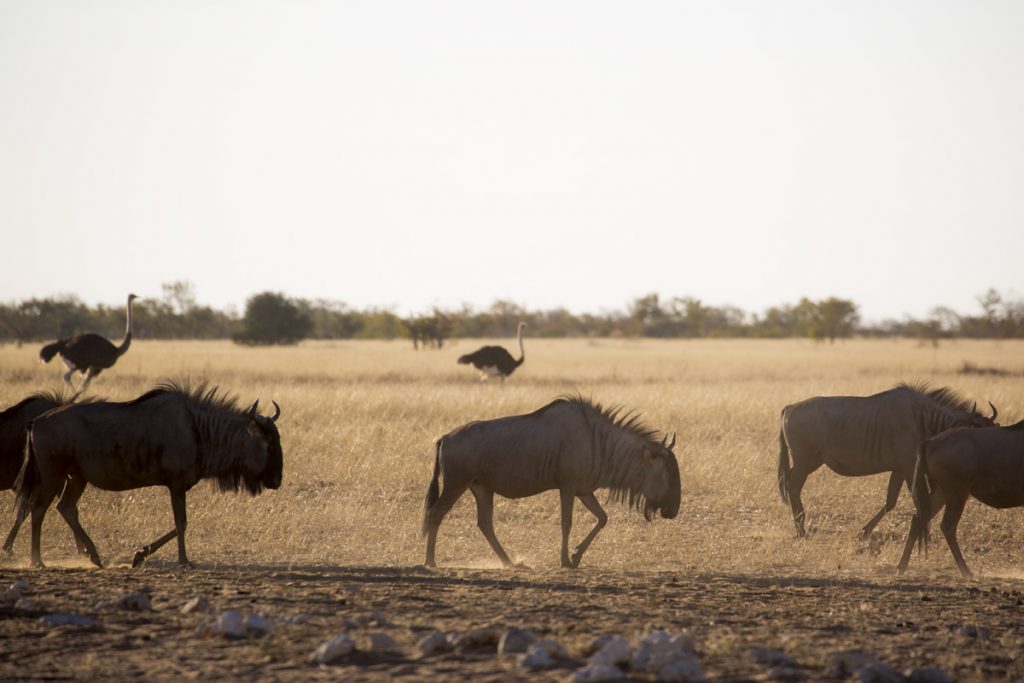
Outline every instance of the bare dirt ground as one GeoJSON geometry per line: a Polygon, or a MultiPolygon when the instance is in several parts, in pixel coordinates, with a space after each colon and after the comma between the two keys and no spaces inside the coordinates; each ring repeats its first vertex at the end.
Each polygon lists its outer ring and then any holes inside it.
{"type": "Polygon", "coordinates": [[[457,569],[426,570],[418,567],[254,566],[208,565],[181,571],[171,563],[157,562],[141,569],[0,569],[2,587],[24,577],[30,584],[25,596],[35,601],[0,609],[0,680],[139,679],[381,680],[385,679],[564,680],[584,661],[584,646],[596,636],[615,633],[632,637],[654,629],[689,630],[696,636],[698,658],[711,681],[767,680],[769,667],[755,662],[748,652],[750,647],[778,648],[793,657],[806,680],[843,680],[827,666],[832,652],[865,652],[900,670],[938,666],[959,681],[1014,680],[1024,675],[1024,607],[1019,582],[997,579],[966,583],[947,577],[835,577],[824,579],[796,576],[711,575],[659,572],[457,569]],[[494,648],[417,657],[415,643],[433,630],[465,632],[491,624],[529,628],[566,646],[573,658],[560,668],[537,673],[518,668],[515,657],[495,655],[494,648]],[[206,595],[215,609],[264,614],[274,623],[270,635],[235,639],[201,632],[210,615],[182,613],[180,608],[196,595],[206,595]],[[320,643],[344,631],[358,641],[374,633],[388,634],[396,643],[394,651],[357,652],[330,667],[311,663],[310,656],[320,643]],[[94,617],[95,625],[47,625],[45,616],[59,611],[94,617]],[[152,610],[138,612],[118,605],[119,597],[136,590],[152,597],[152,610]]]}

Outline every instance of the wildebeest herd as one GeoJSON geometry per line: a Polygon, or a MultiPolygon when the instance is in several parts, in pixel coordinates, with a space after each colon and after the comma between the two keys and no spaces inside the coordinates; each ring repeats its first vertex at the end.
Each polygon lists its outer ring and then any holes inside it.
{"type": "MultiPolygon", "coordinates": [[[[202,479],[213,479],[222,491],[277,489],[282,484],[283,456],[278,428],[279,406],[270,417],[258,413],[258,399],[247,408],[238,407],[236,399],[208,386],[168,381],[126,403],[78,398],[97,371],[86,359],[66,361],[66,382],[75,369],[86,371],[86,383],[70,397],[60,392],[35,393],[0,413],[0,488],[16,490],[16,516],[3,548],[9,553],[23,519],[31,514],[31,563],[42,567],[41,526],[52,501],[73,533],[77,549],[99,567],[103,565],[95,545],[79,522],[77,504],[88,484],[113,492],[154,485],[169,488],[175,528],[135,553],[133,566],[176,537],[179,563],[187,566],[185,493],[202,479]]],[[[905,571],[913,548],[927,543],[929,521],[945,506],[940,527],[961,572],[970,577],[955,532],[969,496],[995,508],[1024,506],[1024,422],[1000,428],[995,405],[987,417],[951,389],[905,383],[870,397],[836,396],[810,398],[783,408],[779,435],[778,486],[782,499],[790,506],[798,537],[806,535],[802,490],[808,476],[823,465],[846,477],[890,473],[885,503],[861,530],[866,537],[895,505],[903,485],[910,489],[916,509],[898,568],[905,571]]],[[[682,486],[674,448],[677,439],[644,426],[635,413],[599,404],[579,395],[561,397],[529,414],[467,423],[436,440],[433,475],[426,494],[422,528],[426,541],[425,565],[434,566],[438,530],[444,517],[468,488],[476,500],[478,527],[503,565],[513,564],[493,531],[493,495],[517,499],[557,489],[561,505],[561,566],[575,568],[608,519],[594,492],[606,488],[610,499],[640,510],[649,522],[656,512],[667,519],[678,516],[682,486]],[[595,516],[596,523],[570,555],[569,540],[576,498],[595,516]]],[[[495,346],[458,359],[476,365],[485,376],[507,377],[525,358],[519,325],[520,360],[501,364],[495,346]]],[[[41,358],[81,344],[78,337],[45,346],[41,358]]],[[[130,296],[126,340],[119,349],[106,341],[119,357],[131,339],[130,296]]]]}

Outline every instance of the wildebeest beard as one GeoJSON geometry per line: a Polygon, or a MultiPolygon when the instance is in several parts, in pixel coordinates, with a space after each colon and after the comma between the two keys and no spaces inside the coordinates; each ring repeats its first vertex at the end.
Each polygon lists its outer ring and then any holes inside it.
{"type": "Polygon", "coordinates": [[[250,494],[255,496],[262,492],[264,485],[259,475],[251,475],[240,470],[233,469],[217,475],[217,486],[221,492],[238,492],[243,486],[250,494]]]}

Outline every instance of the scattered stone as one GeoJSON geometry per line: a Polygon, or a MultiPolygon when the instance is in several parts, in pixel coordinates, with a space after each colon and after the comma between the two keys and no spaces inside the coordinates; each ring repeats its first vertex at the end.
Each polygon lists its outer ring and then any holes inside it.
{"type": "Polygon", "coordinates": [[[987,640],[990,636],[990,632],[988,628],[979,626],[972,624],[965,624],[958,626],[950,628],[954,634],[970,638],[981,640],[987,640]]]}
{"type": "Polygon", "coordinates": [[[615,666],[604,664],[597,664],[591,663],[573,673],[569,679],[569,683],[602,683],[612,681],[619,681],[625,679],[625,675],[622,670],[615,666]]]}
{"type": "Polygon", "coordinates": [[[876,662],[865,667],[856,673],[857,680],[863,683],[904,683],[905,679],[902,674],[887,665],[880,662],[876,662]]]}
{"type": "Polygon", "coordinates": [[[542,648],[535,645],[532,645],[525,654],[520,657],[517,662],[520,667],[533,671],[537,671],[553,667],[556,663],[555,659],[542,648]]]}
{"type": "Polygon", "coordinates": [[[589,656],[600,650],[608,642],[617,636],[613,636],[605,634],[594,638],[582,649],[583,656],[589,656]]]}
{"type": "Polygon", "coordinates": [[[588,661],[592,664],[614,666],[628,664],[633,654],[633,649],[626,638],[621,636],[613,636],[605,639],[600,647],[590,656],[588,661]]]}
{"type": "Polygon", "coordinates": [[[122,594],[118,600],[117,605],[123,609],[133,611],[149,611],[152,609],[151,602],[151,598],[145,593],[138,591],[132,591],[122,594]]]}
{"type": "Polygon", "coordinates": [[[210,613],[215,610],[210,602],[205,596],[197,595],[188,601],[180,610],[182,614],[201,613],[210,613]]]}
{"type": "Polygon", "coordinates": [[[364,651],[378,653],[391,651],[396,649],[396,642],[391,636],[384,633],[370,633],[362,638],[360,649],[364,651]]]}
{"type": "Polygon", "coordinates": [[[953,679],[944,670],[936,668],[925,668],[923,669],[914,669],[907,672],[906,676],[908,683],[953,683],[953,679]]]}
{"type": "Polygon", "coordinates": [[[86,628],[95,628],[99,626],[99,622],[95,618],[84,615],[71,613],[62,613],[58,612],[43,616],[40,620],[43,624],[49,627],[70,626],[76,626],[86,628]]]}
{"type": "Polygon", "coordinates": [[[633,653],[630,662],[630,669],[652,673],[658,673],[674,660],[692,656],[694,643],[692,635],[688,632],[682,632],[672,636],[661,630],[650,633],[642,639],[633,653]]]}
{"type": "Polygon", "coordinates": [[[501,635],[501,630],[495,626],[487,626],[459,635],[455,633],[451,643],[455,651],[462,651],[489,648],[496,648],[501,635]]]}
{"type": "Polygon", "coordinates": [[[23,594],[29,591],[30,585],[27,579],[22,577],[17,579],[10,585],[9,590],[17,592],[23,594]]]}
{"type": "Polygon", "coordinates": [[[416,648],[421,657],[425,657],[444,652],[450,651],[452,647],[444,633],[435,630],[418,641],[416,648]]]}
{"type": "Polygon", "coordinates": [[[528,648],[536,639],[536,635],[530,630],[515,628],[509,628],[502,633],[497,644],[497,651],[499,655],[515,653],[522,653],[526,652],[528,648]]]}
{"type": "Polygon", "coordinates": [[[544,651],[553,658],[560,659],[568,659],[568,654],[566,650],[561,644],[554,640],[550,639],[542,639],[534,641],[529,649],[538,648],[544,651]]]}
{"type": "Polygon", "coordinates": [[[786,683],[794,683],[804,680],[805,676],[799,669],[788,666],[775,666],[759,677],[760,680],[775,681],[782,681],[786,683]]]}
{"type": "Polygon", "coordinates": [[[7,607],[12,606],[22,598],[21,592],[11,589],[8,590],[0,591],[0,606],[7,607]]]}
{"type": "Polygon", "coordinates": [[[308,622],[309,618],[305,613],[297,613],[297,614],[284,617],[279,620],[282,622],[288,624],[300,625],[308,622]]]}
{"type": "Polygon", "coordinates": [[[273,625],[270,620],[259,614],[250,614],[244,618],[244,628],[247,635],[261,637],[271,633],[273,629],[273,625]]]}
{"type": "Polygon", "coordinates": [[[33,598],[21,597],[15,601],[14,606],[16,610],[24,612],[40,614],[52,611],[54,606],[53,601],[33,598]]]}
{"type": "Polygon", "coordinates": [[[352,653],[355,649],[355,641],[345,634],[341,634],[321,644],[313,654],[312,659],[316,662],[322,664],[330,664],[352,653]]]}
{"type": "Polygon", "coordinates": [[[691,654],[683,654],[675,658],[666,664],[658,671],[656,680],[665,683],[698,683],[706,680],[704,672],[697,658],[691,654]]]}
{"type": "Polygon", "coordinates": [[[746,651],[747,657],[756,663],[771,667],[786,667],[791,668],[796,667],[796,662],[792,657],[781,651],[773,649],[756,647],[751,647],[746,651]]]}
{"type": "Polygon", "coordinates": [[[227,610],[218,616],[212,628],[212,632],[232,638],[243,638],[246,634],[246,630],[243,617],[240,612],[233,610],[227,610]]]}

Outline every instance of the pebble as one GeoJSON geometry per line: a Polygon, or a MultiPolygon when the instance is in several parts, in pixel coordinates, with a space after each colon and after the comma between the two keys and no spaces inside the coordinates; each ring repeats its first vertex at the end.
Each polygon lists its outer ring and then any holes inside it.
{"type": "Polygon", "coordinates": [[[29,582],[26,578],[22,577],[17,579],[10,585],[9,590],[17,592],[23,594],[29,591],[30,586],[29,582]]]}
{"type": "Polygon", "coordinates": [[[364,636],[361,640],[361,649],[367,652],[388,652],[396,649],[396,642],[391,636],[384,633],[371,633],[364,636]]]}
{"type": "Polygon", "coordinates": [[[633,654],[633,649],[630,645],[629,641],[623,636],[612,636],[606,638],[598,649],[592,653],[588,660],[591,664],[598,665],[616,666],[629,663],[633,654]]]}
{"type": "Polygon", "coordinates": [[[58,613],[47,614],[39,619],[45,625],[50,627],[67,626],[77,626],[89,628],[99,627],[99,623],[95,618],[84,615],[71,613],[58,613]]]}
{"type": "Polygon", "coordinates": [[[536,639],[536,635],[530,630],[515,628],[509,628],[502,633],[497,644],[497,651],[499,655],[515,653],[522,653],[526,652],[528,648],[536,639]]]}
{"type": "Polygon", "coordinates": [[[322,664],[330,664],[352,653],[355,649],[355,641],[346,634],[341,634],[323,643],[317,648],[312,657],[315,662],[322,664]]]}
{"type": "Polygon", "coordinates": [[[610,681],[619,681],[625,679],[625,675],[622,670],[615,666],[604,664],[597,664],[591,663],[573,673],[569,679],[569,683],[602,683],[610,681]]]}
{"type": "Polygon", "coordinates": [[[132,611],[150,611],[152,608],[151,603],[151,599],[147,594],[137,591],[123,593],[118,600],[118,606],[124,609],[132,611]]]}
{"type": "Polygon", "coordinates": [[[12,589],[8,590],[0,591],[0,606],[8,607],[14,605],[22,596],[20,592],[12,589]]]}
{"type": "Polygon", "coordinates": [[[658,673],[675,660],[684,658],[693,654],[694,639],[689,632],[683,632],[671,636],[663,631],[655,631],[642,639],[633,653],[630,662],[631,669],[651,673],[658,673]]]}
{"type": "Polygon", "coordinates": [[[487,648],[496,648],[501,635],[501,630],[495,626],[481,627],[460,635],[454,633],[454,637],[451,641],[453,647],[457,650],[461,650],[487,648]]]}
{"type": "Polygon", "coordinates": [[[536,671],[550,668],[555,665],[555,660],[542,648],[531,646],[526,653],[519,658],[517,662],[520,667],[533,671],[536,671]]]}
{"type": "Polygon", "coordinates": [[[445,634],[435,630],[422,638],[417,643],[416,648],[420,656],[424,657],[448,651],[453,648],[445,634]]]}
{"type": "Polygon", "coordinates": [[[261,637],[272,632],[273,628],[272,622],[264,616],[257,614],[250,614],[245,617],[244,622],[245,633],[251,636],[261,637]]]}
{"type": "Polygon", "coordinates": [[[756,647],[751,647],[746,651],[747,657],[756,663],[771,667],[781,667],[792,668],[796,666],[796,662],[792,657],[781,651],[773,649],[756,647]]]}
{"type": "Polygon", "coordinates": [[[661,667],[657,674],[656,681],[667,683],[698,683],[706,680],[704,672],[697,658],[691,654],[682,654],[661,667]]]}
{"type": "Polygon", "coordinates": [[[213,632],[227,637],[236,638],[241,638],[246,636],[246,630],[244,620],[240,612],[233,610],[227,610],[218,616],[212,628],[213,632]]]}
{"type": "Polygon", "coordinates": [[[205,596],[199,595],[192,598],[181,607],[180,611],[184,614],[189,614],[197,612],[204,613],[208,613],[213,611],[213,606],[205,596]]]}

